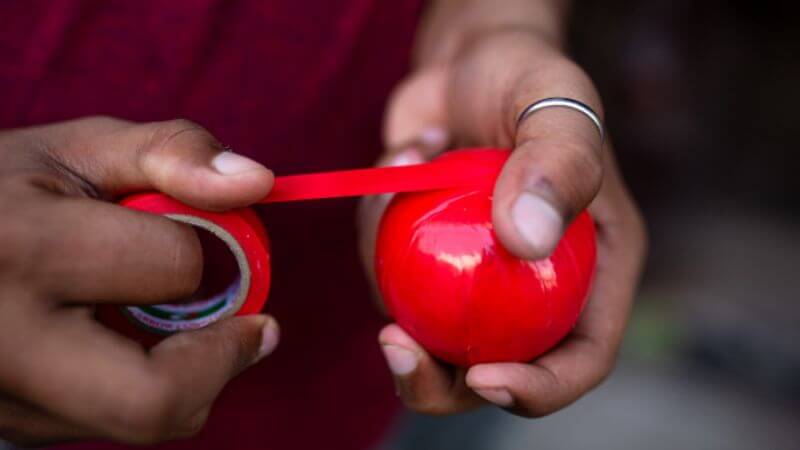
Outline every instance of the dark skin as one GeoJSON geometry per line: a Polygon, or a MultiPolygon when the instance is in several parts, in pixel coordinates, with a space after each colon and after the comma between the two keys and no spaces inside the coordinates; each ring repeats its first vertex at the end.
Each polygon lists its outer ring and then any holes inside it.
{"type": "Polygon", "coordinates": [[[220,158],[221,146],[207,131],[188,121],[137,124],[109,118],[86,119],[0,133],[0,237],[0,396],[0,436],[21,445],[36,445],[65,440],[99,438],[142,444],[189,436],[200,429],[217,394],[230,379],[268,354],[277,345],[278,329],[274,319],[261,315],[228,319],[202,330],[174,335],[148,351],[94,322],[91,304],[160,304],[187,297],[197,289],[202,273],[202,252],[196,233],[189,227],[161,217],[129,210],[107,202],[129,192],[156,189],[202,209],[222,210],[247,205],[266,194],[272,183],[272,173],[254,162],[227,155],[220,158]],[[217,167],[232,173],[223,175],[217,167]]]}
{"type": "MultiPolygon", "coordinates": [[[[221,211],[251,204],[268,193],[274,179],[268,168],[222,150],[217,141],[198,125],[184,121],[138,124],[107,118],[89,118],[52,125],[0,132],[0,398],[0,437],[28,446],[91,437],[143,444],[190,436],[201,428],[215,397],[232,377],[270,353],[278,341],[276,321],[263,315],[227,319],[202,330],[171,336],[148,352],[93,321],[89,304],[161,304],[191,295],[200,282],[202,259],[197,236],[189,227],[158,217],[128,210],[108,202],[133,191],[159,190],[197,208],[221,211]]],[[[617,169],[609,140],[602,147],[595,127],[585,116],[572,110],[556,108],[540,111],[517,127],[516,118],[529,103],[551,96],[572,97],[589,105],[602,116],[602,104],[590,79],[562,50],[568,2],[561,0],[504,0],[500,8],[496,0],[439,0],[431,2],[418,34],[415,69],[395,91],[386,112],[384,165],[423,162],[449,147],[494,146],[514,149],[494,189],[493,226],[502,243],[519,258],[538,259],[548,255],[575,214],[588,206],[598,226],[598,266],[589,302],[576,328],[560,345],[531,363],[480,364],[467,370],[454,370],[437,361],[395,324],[388,325],[378,336],[403,401],[411,410],[448,415],[489,403],[528,417],[546,416],[578,399],[611,373],[645,256],[646,238],[641,217],[617,169]]],[[[375,231],[388,198],[375,197],[364,200],[360,214],[361,247],[367,267],[372,267],[375,231]]]]}
{"type": "MultiPolygon", "coordinates": [[[[530,363],[481,364],[457,371],[433,358],[395,323],[384,328],[379,337],[401,399],[413,411],[434,414],[458,413],[490,402],[526,418],[544,416],[565,407],[599,384],[612,371],[644,260],[647,240],[642,219],[619,173],[610,141],[601,144],[597,127],[583,114],[563,107],[541,110],[517,126],[517,118],[527,105],[547,97],[570,97],[588,104],[602,117],[603,109],[591,79],[563,53],[563,32],[569,2],[557,0],[507,0],[501,4],[488,0],[441,0],[429,8],[418,37],[415,70],[396,90],[388,106],[384,135],[387,152],[380,165],[414,164],[431,158],[448,147],[481,146],[513,148],[494,190],[493,227],[503,245],[520,258],[534,260],[548,256],[577,212],[588,208],[597,224],[598,265],[590,297],[576,328],[560,345],[530,363]]],[[[388,196],[364,199],[361,210],[362,254],[368,273],[372,276],[375,233],[388,196]]]]}

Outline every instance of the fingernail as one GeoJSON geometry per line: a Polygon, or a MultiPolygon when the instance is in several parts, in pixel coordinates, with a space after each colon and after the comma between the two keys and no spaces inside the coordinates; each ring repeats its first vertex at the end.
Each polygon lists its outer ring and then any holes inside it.
{"type": "Polygon", "coordinates": [[[412,165],[416,164],[420,164],[425,161],[420,152],[414,149],[407,149],[391,156],[385,161],[384,166],[391,167],[412,165]]]}
{"type": "Polygon", "coordinates": [[[543,257],[550,254],[555,247],[562,233],[563,219],[556,209],[549,203],[540,197],[524,191],[517,199],[512,208],[512,219],[519,233],[536,252],[543,257]]]}
{"type": "Polygon", "coordinates": [[[231,175],[240,174],[249,171],[257,170],[261,169],[261,165],[254,161],[248,158],[232,152],[226,151],[220,153],[213,158],[211,162],[212,167],[219,173],[223,175],[231,175]]]}
{"type": "Polygon", "coordinates": [[[384,354],[391,372],[397,376],[404,376],[409,374],[416,370],[418,363],[418,356],[412,351],[396,345],[387,344],[382,346],[384,354]]]}
{"type": "Polygon", "coordinates": [[[447,131],[443,128],[439,127],[430,127],[423,130],[420,135],[420,139],[426,146],[437,148],[444,147],[447,143],[449,139],[449,135],[447,131]]]}
{"type": "Polygon", "coordinates": [[[505,408],[513,406],[514,400],[510,393],[505,388],[483,388],[479,389],[475,389],[475,392],[484,399],[498,406],[505,408]]]}
{"type": "Polygon", "coordinates": [[[262,330],[262,339],[256,361],[259,361],[273,352],[278,345],[279,337],[279,329],[276,321],[269,317],[262,330]]]}

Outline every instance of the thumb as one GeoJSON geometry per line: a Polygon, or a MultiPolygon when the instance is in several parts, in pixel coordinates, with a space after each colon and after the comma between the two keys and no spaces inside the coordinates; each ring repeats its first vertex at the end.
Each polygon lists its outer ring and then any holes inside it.
{"type": "Polygon", "coordinates": [[[533,260],[545,258],[553,251],[567,226],[578,213],[587,207],[599,190],[603,172],[598,134],[594,124],[579,112],[564,108],[548,108],[537,112],[522,123],[517,135],[518,144],[501,173],[494,190],[493,221],[497,235],[506,247],[517,256],[533,260]]]}
{"type": "MultiPolygon", "coordinates": [[[[83,145],[60,147],[57,155],[71,169],[94,186],[104,196],[111,197],[142,190],[157,190],[195,207],[211,210],[224,210],[248,205],[264,197],[270,191],[274,177],[267,168],[248,158],[228,151],[203,127],[187,120],[175,120],[142,124],[136,124],[108,118],[90,118],[67,123],[68,133],[81,133],[83,145]]],[[[58,136],[58,142],[75,142],[74,136],[58,136]]]]}

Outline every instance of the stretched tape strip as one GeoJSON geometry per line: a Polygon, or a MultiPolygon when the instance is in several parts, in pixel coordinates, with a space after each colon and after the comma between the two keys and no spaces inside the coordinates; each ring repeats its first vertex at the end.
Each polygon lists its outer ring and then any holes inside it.
{"type": "Polygon", "coordinates": [[[494,182],[507,156],[507,150],[475,149],[448,153],[429,163],[404,166],[349,170],[277,177],[272,192],[260,203],[269,203],[382,194],[457,188],[483,185],[494,182]]]}
{"type": "MultiPolygon", "coordinates": [[[[147,306],[132,306],[112,311],[102,307],[98,313],[100,319],[127,334],[141,334],[132,329],[132,325],[160,334],[199,328],[226,317],[260,312],[266,301],[270,285],[270,269],[269,242],[266,231],[255,213],[248,208],[222,213],[214,213],[190,207],[160,193],[143,193],[126,198],[120,204],[129,208],[161,215],[205,229],[224,241],[236,259],[240,274],[239,280],[221,293],[211,298],[189,303],[147,306]]],[[[270,203],[430,190],[485,186],[494,182],[507,157],[507,150],[475,149],[449,153],[429,163],[397,167],[372,168],[276,177],[273,189],[260,203],[270,203]]]]}

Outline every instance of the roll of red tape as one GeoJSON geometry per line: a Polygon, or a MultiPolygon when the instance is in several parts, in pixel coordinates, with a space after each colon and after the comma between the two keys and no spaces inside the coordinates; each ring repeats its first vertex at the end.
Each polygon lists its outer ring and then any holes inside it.
{"type": "Polygon", "coordinates": [[[190,207],[170,197],[157,193],[142,193],[125,198],[120,204],[131,209],[165,216],[171,219],[204,229],[221,239],[229,248],[238,265],[239,277],[224,291],[210,298],[191,302],[170,304],[99,308],[97,314],[100,321],[125,334],[147,343],[157,340],[157,336],[180,331],[200,328],[226,317],[257,313],[263,309],[267,299],[271,281],[269,242],[267,234],[257,215],[250,209],[240,209],[222,213],[209,212],[190,207]]]}

